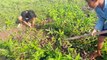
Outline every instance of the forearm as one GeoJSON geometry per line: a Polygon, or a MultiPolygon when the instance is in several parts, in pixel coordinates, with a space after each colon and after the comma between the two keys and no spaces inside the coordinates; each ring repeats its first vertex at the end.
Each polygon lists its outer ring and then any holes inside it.
{"type": "Polygon", "coordinates": [[[27,26],[31,27],[31,24],[30,24],[25,21],[22,22],[27,26]]]}

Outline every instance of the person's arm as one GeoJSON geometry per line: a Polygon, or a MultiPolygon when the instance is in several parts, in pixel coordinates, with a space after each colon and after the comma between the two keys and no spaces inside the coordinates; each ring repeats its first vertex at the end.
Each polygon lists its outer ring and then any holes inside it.
{"type": "Polygon", "coordinates": [[[34,27],[35,26],[35,22],[36,18],[33,18],[31,22],[31,26],[34,27]]]}
{"type": "Polygon", "coordinates": [[[19,15],[18,20],[21,24],[23,20],[21,15],[20,17],[19,15]]]}
{"type": "Polygon", "coordinates": [[[23,21],[23,23],[27,26],[32,27],[31,24],[27,23],[29,22],[23,21]]]}

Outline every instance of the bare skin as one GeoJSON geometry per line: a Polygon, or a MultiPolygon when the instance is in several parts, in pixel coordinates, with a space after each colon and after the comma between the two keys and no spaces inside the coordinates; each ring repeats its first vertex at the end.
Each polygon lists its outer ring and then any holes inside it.
{"type": "Polygon", "coordinates": [[[94,9],[98,6],[100,6],[102,9],[104,5],[104,0],[88,0],[88,3],[89,7],[93,8],[94,9]]]}

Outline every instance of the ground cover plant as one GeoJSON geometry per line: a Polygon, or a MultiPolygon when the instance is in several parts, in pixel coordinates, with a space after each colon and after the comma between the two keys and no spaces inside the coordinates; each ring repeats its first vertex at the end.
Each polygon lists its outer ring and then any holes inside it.
{"type": "MultiPolygon", "coordinates": [[[[91,32],[94,27],[96,19],[97,18],[94,11],[87,8],[86,4],[85,4],[86,2],[82,0],[42,0],[21,0],[23,1],[15,0],[8,0],[10,1],[4,0],[0,0],[1,1],[0,6],[0,32],[7,31],[8,31],[17,27],[17,24],[15,23],[17,20],[17,18],[23,10],[30,9],[34,10],[38,17],[36,22],[36,28],[32,29],[29,29],[29,28],[23,31],[18,31],[18,35],[17,33],[14,33],[4,40],[1,39],[0,42],[0,60],[78,60],[89,59],[89,53],[95,50],[97,41],[96,36],[94,37],[88,37],[81,39],[74,40],[68,41],[67,38],[75,36],[80,35],[86,34],[91,32]],[[47,19],[52,20],[50,23],[44,21],[49,20],[47,19]],[[81,2],[83,3],[80,3],[81,2]]],[[[103,55],[103,60],[106,60],[107,52],[106,48],[107,43],[105,39],[105,41],[104,48],[102,49],[103,55]]],[[[2,34],[5,35],[5,34],[6,33],[2,34]]]]}

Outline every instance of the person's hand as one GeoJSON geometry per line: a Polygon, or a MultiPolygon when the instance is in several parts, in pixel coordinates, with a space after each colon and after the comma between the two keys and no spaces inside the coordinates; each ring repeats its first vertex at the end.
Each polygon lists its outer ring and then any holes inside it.
{"type": "Polygon", "coordinates": [[[28,22],[28,25],[31,29],[32,25],[31,27],[31,23],[28,22]]]}
{"type": "Polygon", "coordinates": [[[32,28],[31,24],[29,27],[32,28]]]}
{"type": "Polygon", "coordinates": [[[94,29],[91,34],[93,36],[95,36],[97,34],[97,30],[95,29],[94,29]]]}
{"type": "Polygon", "coordinates": [[[29,25],[30,28],[33,28],[31,27],[33,26],[29,25]]]}

